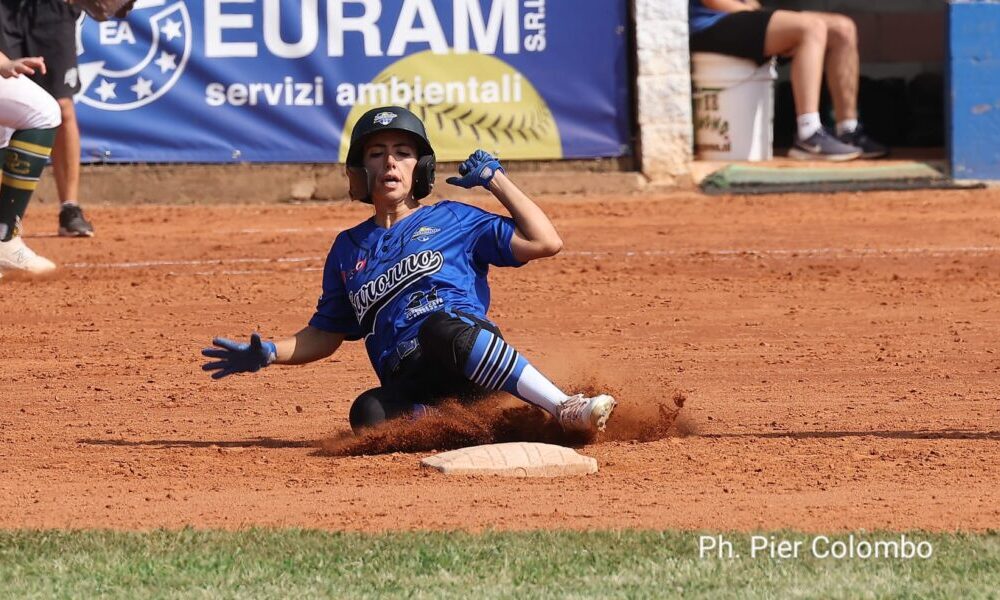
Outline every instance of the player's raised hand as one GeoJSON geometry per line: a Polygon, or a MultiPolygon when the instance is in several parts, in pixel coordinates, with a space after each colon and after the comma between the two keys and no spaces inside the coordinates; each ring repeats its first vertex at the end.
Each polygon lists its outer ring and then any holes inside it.
{"type": "Polygon", "coordinates": [[[490,183],[497,172],[505,172],[499,160],[484,150],[479,149],[472,153],[469,158],[460,165],[459,170],[460,177],[451,177],[446,180],[449,184],[469,189],[479,186],[489,189],[490,183]]]}
{"type": "Polygon", "coordinates": [[[7,78],[16,78],[23,74],[26,75],[34,75],[36,70],[44,74],[46,73],[46,67],[43,57],[23,57],[25,58],[0,60],[0,77],[7,78]]]}
{"type": "Polygon", "coordinates": [[[276,360],[276,348],[274,343],[269,341],[262,341],[258,333],[252,333],[249,343],[241,343],[224,338],[214,338],[213,343],[215,347],[202,349],[202,355],[209,358],[218,359],[201,365],[204,371],[213,371],[211,375],[213,379],[219,379],[235,373],[250,372],[255,372],[267,366],[276,360]]]}

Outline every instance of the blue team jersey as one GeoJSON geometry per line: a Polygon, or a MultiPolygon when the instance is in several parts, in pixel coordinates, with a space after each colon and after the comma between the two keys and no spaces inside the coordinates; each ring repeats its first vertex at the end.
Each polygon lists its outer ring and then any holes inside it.
{"type": "Polygon", "coordinates": [[[378,226],[372,218],[338,235],[327,257],[323,280],[323,291],[310,325],[321,330],[345,334],[348,340],[364,339],[370,360],[382,382],[391,359],[414,348],[419,327],[428,315],[439,310],[458,310],[485,320],[490,302],[490,292],[487,281],[488,266],[521,266],[512,254],[511,240],[515,230],[513,220],[459,202],[443,201],[422,207],[388,229],[378,226]]]}
{"type": "Polygon", "coordinates": [[[689,30],[691,34],[700,32],[712,26],[728,13],[708,8],[704,6],[700,0],[689,0],[689,30]]]}

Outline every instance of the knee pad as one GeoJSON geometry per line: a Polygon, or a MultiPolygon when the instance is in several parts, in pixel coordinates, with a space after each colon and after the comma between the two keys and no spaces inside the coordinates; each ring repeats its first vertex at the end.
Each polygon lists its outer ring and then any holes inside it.
{"type": "Polygon", "coordinates": [[[374,388],[363,393],[355,400],[350,409],[349,419],[352,430],[356,434],[366,429],[383,423],[387,418],[386,409],[380,397],[383,388],[374,388]]]}
{"type": "Polygon", "coordinates": [[[352,430],[357,433],[390,420],[411,414],[416,401],[421,401],[422,397],[418,391],[407,390],[399,385],[388,384],[388,385],[371,389],[363,393],[355,400],[350,409],[349,418],[352,430]]]}

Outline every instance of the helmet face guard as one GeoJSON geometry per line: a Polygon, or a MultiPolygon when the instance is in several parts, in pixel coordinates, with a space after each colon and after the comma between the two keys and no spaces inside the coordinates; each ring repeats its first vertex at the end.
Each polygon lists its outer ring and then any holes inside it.
{"type": "Polygon", "coordinates": [[[346,167],[350,188],[351,199],[372,204],[371,191],[373,185],[372,176],[365,167],[363,158],[364,146],[369,138],[383,131],[400,131],[410,133],[417,138],[418,161],[414,171],[412,190],[414,200],[428,196],[433,188],[436,163],[434,152],[427,136],[425,128],[421,120],[409,110],[396,106],[386,106],[370,110],[363,115],[355,125],[351,135],[351,142],[347,156],[346,167]]]}

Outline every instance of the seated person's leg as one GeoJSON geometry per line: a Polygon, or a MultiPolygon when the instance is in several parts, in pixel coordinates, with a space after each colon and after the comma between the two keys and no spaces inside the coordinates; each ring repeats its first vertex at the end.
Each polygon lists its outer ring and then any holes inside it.
{"type": "Polygon", "coordinates": [[[857,29],[853,20],[842,14],[815,12],[806,14],[813,15],[822,20],[827,28],[827,50],[825,63],[826,81],[832,97],[837,125],[836,134],[840,141],[862,149],[862,158],[875,158],[887,155],[889,149],[867,136],[858,120],[858,91],[860,72],[857,29]]]}
{"type": "Polygon", "coordinates": [[[809,160],[848,160],[858,157],[861,153],[859,149],[836,140],[823,129],[819,114],[820,93],[828,41],[828,30],[826,22],[815,13],[808,13],[780,10],[775,12],[768,26],[765,38],[764,49],[766,55],[791,57],[791,80],[797,118],[797,130],[796,141],[789,153],[790,157],[809,160]]]}
{"type": "Polygon", "coordinates": [[[836,119],[838,124],[844,121],[857,119],[857,98],[859,75],[859,59],[856,27],[852,19],[840,14],[817,12],[807,12],[803,15],[822,21],[827,33],[826,52],[824,65],[827,83],[832,97],[836,119]]]}
{"type": "MultiPolygon", "coordinates": [[[[791,58],[791,79],[797,115],[819,113],[820,93],[827,39],[826,27],[822,20],[810,14],[780,10],[775,12],[767,28],[764,45],[764,53],[769,56],[783,56],[791,58]]],[[[812,131],[805,131],[801,137],[809,137],[819,128],[818,123],[812,131]]]]}

